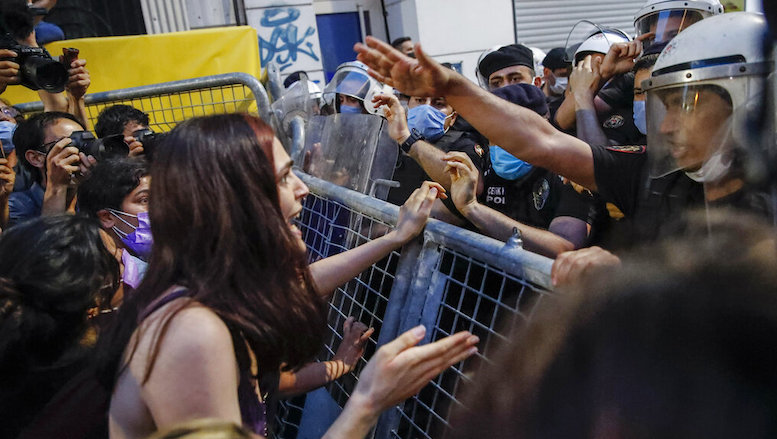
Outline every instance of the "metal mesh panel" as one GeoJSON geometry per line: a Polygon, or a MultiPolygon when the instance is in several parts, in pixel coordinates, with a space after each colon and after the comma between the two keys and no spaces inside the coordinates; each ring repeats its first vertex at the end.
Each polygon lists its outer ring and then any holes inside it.
{"type": "MultiPolygon", "coordinates": [[[[461,391],[500,345],[506,341],[506,335],[513,327],[527,323],[538,307],[553,297],[547,290],[550,261],[517,248],[508,248],[502,243],[433,220],[427,226],[423,244],[411,243],[404,247],[402,253],[394,252],[337,291],[331,300],[329,312],[330,336],[321,359],[329,359],[342,337],[342,322],[350,315],[377,329],[373,338],[381,343],[370,341],[365,356],[355,371],[327,386],[328,393],[342,407],[355,386],[359,372],[379,345],[389,341],[399,333],[422,322],[428,329],[430,342],[462,330],[469,330],[480,337],[479,354],[446,370],[417,395],[383,416],[375,430],[374,438],[419,438],[440,437],[448,426],[448,419],[461,391]]],[[[302,174],[311,191],[298,225],[309,248],[311,262],[349,249],[385,233],[396,219],[396,207],[302,174]]],[[[294,423],[284,418],[283,423],[294,423]]]]}
{"type": "Polygon", "coordinates": [[[222,86],[174,93],[162,94],[157,96],[118,100],[96,103],[87,106],[87,113],[93,127],[96,123],[97,117],[104,108],[119,104],[130,105],[148,114],[150,121],[150,128],[158,132],[170,131],[177,123],[193,117],[216,113],[247,112],[255,101],[251,91],[245,86],[241,84],[231,84],[222,86]]]}
{"type": "Polygon", "coordinates": [[[478,355],[448,369],[436,378],[415,397],[407,401],[398,409],[400,421],[396,429],[391,432],[391,437],[402,438],[424,438],[441,437],[448,426],[448,418],[452,409],[460,404],[457,398],[460,390],[499,347],[513,327],[526,323],[548,292],[500,269],[481,262],[471,256],[440,246],[440,255],[431,284],[431,289],[441,293],[432,335],[434,341],[464,330],[472,332],[480,338],[478,355]]]}
{"type": "MultiPolygon", "coordinates": [[[[344,406],[357,382],[357,377],[369,358],[374,354],[393,283],[400,253],[393,252],[335,291],[330,302],[328,317],[329,334],[319,360],[324,361],[331,359],[343,338],[343,323],[350,316],[376,330],[366,345],[364,356],[353,371],[327,385],[327,390],[340,407],[344,406]]],[[[358,246],[375,238],[382,236],[393,228],[389,224],[363,214],[338,202],[311,194],[305,201],[302,214],[297,224],[309,249],[310,263],[358,246]]],[[[283,403],[286,412],[279,417],[280,430],[284,431],[283,437],[287,439],[297,437],[293,404],[283,403]]]]}

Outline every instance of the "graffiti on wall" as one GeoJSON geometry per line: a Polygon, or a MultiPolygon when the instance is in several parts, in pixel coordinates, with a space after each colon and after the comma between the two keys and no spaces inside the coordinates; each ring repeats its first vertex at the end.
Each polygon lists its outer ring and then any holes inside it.
{"type": "Polygon", "coordinates": [[[279,66],[281,71],[296,63],[301,56],[308,57],[315,61],[320,61],[319,56],[315,53],[314,36],[317,30],[312,26],[307,26],[302,33],[297,24],[301,14],[300,9],[293,7],[271,8],[264,10],[260,22],[260,27],[272,31],[268,40],[259,35],[259,42],[261,59],[267,61],[273,61],[279,66]]]}

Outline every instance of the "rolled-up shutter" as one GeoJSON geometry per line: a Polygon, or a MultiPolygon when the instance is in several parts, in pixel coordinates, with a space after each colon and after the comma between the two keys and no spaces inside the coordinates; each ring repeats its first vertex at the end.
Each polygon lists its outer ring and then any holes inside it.
{"type": "Polygon", "coordinates": [[[620,29],[633,36],[634,32],[633,23],[634,14],[643,6],[646,0],[514,0],[515,10],[516,38],[519,43],[532,47],[537,47],[546,51],[552,48],[564,46],[569,32],[578,21],[585,19],[602,26],[613,27],[620,29]]]}

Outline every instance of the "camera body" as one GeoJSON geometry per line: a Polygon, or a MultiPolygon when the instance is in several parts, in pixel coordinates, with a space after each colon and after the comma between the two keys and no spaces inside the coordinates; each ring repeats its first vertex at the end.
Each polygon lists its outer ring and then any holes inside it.
{"type": "Polygon", "coordinates": [[[154,155],[157,145],[166,135],[166,133],[156,133],[149,128],[143,128],[133,132],[132,135],[137,141],[143,144],[144,154],[150,162],[153,160],[154,155]]]}
{"type": "Polygon", "coordinates": [[[108,136],[98,139],[89,131],[74,131],[70,136],[71,142],[70,146],[75,146],[81,152],[88,156],[90,155],[99,161],[106,158],[120,156],[127,156],[129,152],[129,148],[123,139],[121,134],[108,136]]]}
{"type": "Polygon", "coordinates": [[[19,75],[22,85],[32,90],[42,89],[52,93],[58,93],[63,91],[68,79],[68,72],[66,66],[55,60],[51,56],[44,48],[19,45],[10,34],[5,34],[0,37],[0,49],[7,49],[16,52],[17,56],[13,58],[4,58],[19,64],[19,75]]]}

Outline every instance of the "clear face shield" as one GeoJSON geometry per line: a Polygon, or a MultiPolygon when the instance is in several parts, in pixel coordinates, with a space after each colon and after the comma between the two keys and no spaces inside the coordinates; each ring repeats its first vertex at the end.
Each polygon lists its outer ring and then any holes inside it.
{"type": "Polygon", "coordinates": [[[635,29],[638,35],[642,35],[648,33],[655,33],[654,37],[644,40],[643,44],[645,48],[655,43],[662,43],[667,42],[673,38],[687,27],[712,15],[710,11],[705,11],[681,9],[675,9],[660,11],[646,15],[635,22],[635,29]]]}
{"type": "Polygon", "coordinates": [[[337,107],[340,105],[335,101],[337,94],[349,96],[363,102],[373,86],[373,81],[365,72],[353,67],[346,67],[337,71],[331,80],[324,89],[323,96],[327,104],[337,107]]]}
{"type": "Polygon", "coordinates": [[[650,176],[655,179],[676,171],[683,171],[691,178],[701,183],[716,183],[734,176],[741,171],[743,152],[747,142],[746,125],[747,102],[749,94],[747,78],[704,81],[690,84],[659,87],[648,90],[646,109],[648,132],[648,147],[650,162],[650,176]]]}

